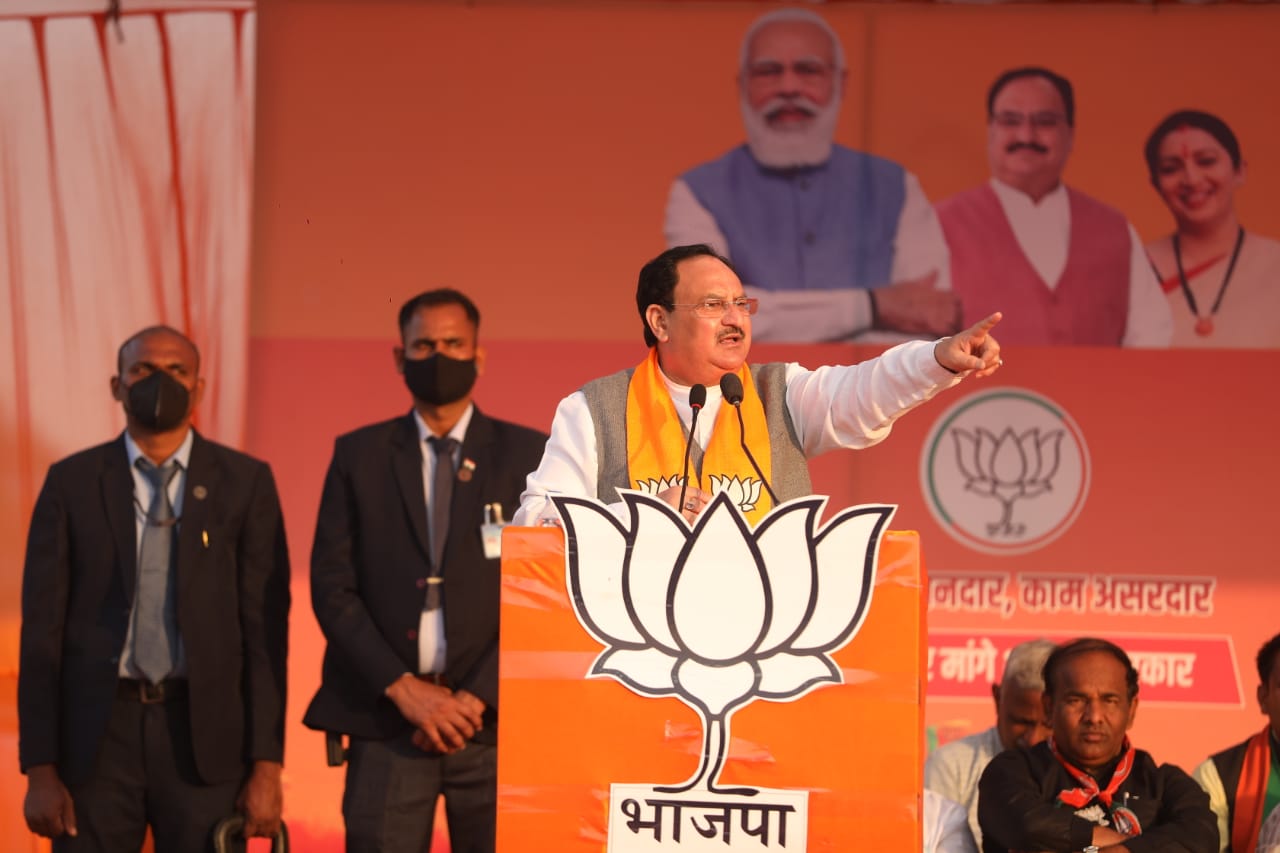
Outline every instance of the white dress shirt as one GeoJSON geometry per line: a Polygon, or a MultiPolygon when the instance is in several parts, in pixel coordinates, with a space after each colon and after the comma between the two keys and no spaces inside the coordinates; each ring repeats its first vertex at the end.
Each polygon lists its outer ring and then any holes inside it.
{"type": "Polygon", "coordinates": [[[971,836],[980,845],[982,836],[978,815],[978,785],[983,772],[992,759],[1004,749],[997,727],[993,726],[988,729],[974,733],[940,746],[929,755],[924,766],[924,786],[948,800],[960,804],[966,811],[971,836]]]}
{"type": "MultiPolygon", "coordinates": [[[[445,633],[444,606],[431,611],[425,610],[421,611],[418,635],[419,666],[418,673],[441,673],[445,671],[447,651],[445,633]]],[[[434,475],[437,455],[427,441],[433,434],[415,408],[413,415],[419,434],[419,447],[421,452],[425,502],[427,509],[427,524],[430,541],[434,542],[437,534],[431,509],[434,501],[434,475]]],[[[474,405],[469,405],[459,420],[446,436],[456,439],[458,443],[453,455],[454,469],[458,470],[462,455],[461,446],[474,410],[474,405]]]]}
{"type": "Polygon", "coordinates": [[[922,819],[923,853],[978,853],[978,848],[969,830],[964,808],[958,804],[945,798],[933,791],[925,789],[922,799],[922,819]]]}

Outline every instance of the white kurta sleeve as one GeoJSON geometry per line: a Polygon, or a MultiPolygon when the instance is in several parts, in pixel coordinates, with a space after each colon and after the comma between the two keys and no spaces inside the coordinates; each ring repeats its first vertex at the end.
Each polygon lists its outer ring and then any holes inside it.
{"type": "Polygon", "coordinates": [[[850,366],[824,366],[811,371],[793,363],[787,369],[787,404],[806,455],[811,457],[836,448],[860,449],[872,446],[887,437],[894,423],[899,417],[942,391],[959,383],[962,378],[941,367],[934,355],[935,342],[915,341],[895,346],[876,358],[850,366]]]}
{"type": "Polygon", "coordinates": [[[526,488],[521,497],[521,504],[513,519],[513,524],[531,526],[538,524],[543,518],[558,518],[549,498],[556,495],[595,497],[597,488],[598,464],[594,426],[584,393],[577,391],[562,400],[554,416],[549,438],[539,468],[526,477],[526,488]]]}
{"type": "Polygon", "coordinates": [[[669,192],[664,223],[664,238],[668,247],[705,243],[725,257],[730,257],[727,239],[720,230],[714,217],[698,200],[684,179],[676,179],[669,192]]]}

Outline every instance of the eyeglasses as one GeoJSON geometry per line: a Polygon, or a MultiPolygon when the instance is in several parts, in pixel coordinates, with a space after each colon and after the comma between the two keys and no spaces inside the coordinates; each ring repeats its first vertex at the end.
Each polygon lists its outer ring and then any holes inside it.
{"type": "MultiPolygon", "coordinates": [[[[774,60],[761,60],[750,65],[746,72],[748,79],[752,82],[775,82],[781,79],[788,67],[785,63],[774,60]]],[[[818,59],[806,59],[793,62],[789,66],[792,72],[803,81],[818,80],[828,76],[832,73],[832,66],[818,59]]]]}
{"type": "Polygon", "coordinates": [[[690,308],[696,316],[704,318],[721,318],[732,307],[749,315],[755,315],[759,307],[759,298],[742,297],[732,300],[710,298],[694,304],[671,304],[668,308],[690,308]]]}
{"type": "Polygon", "coordinates": [[[998,126],[1005,129],[1016,129],[1028,123],[1034,129],[1053,130],[1065,124],[1065,116],[1059,113],[1049,111],[1033,113],[1029,115],[1023,113],[1010,111],[1003,111],[992,115],[992,121],[998,126]]]}

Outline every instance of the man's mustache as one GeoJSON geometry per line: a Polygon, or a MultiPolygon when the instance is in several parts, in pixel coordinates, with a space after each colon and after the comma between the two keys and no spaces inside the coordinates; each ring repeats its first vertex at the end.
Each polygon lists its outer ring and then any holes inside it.
{"type": "Polygon", "coordinates": [[[769,101],[761,108],[760,112],[767,121],[773,119],[784,110],[797,110],[803,113],[807,118],[813,118],[819,113],[820,107],[809,99],[802,96],[779,96],[769,101]]]}
{"type": "Polygon", "coordinates": [[[745,339],[745,335],[741,327],[737,326],[730,326],[724,328],[717,333],[717,342],[721,341],[727,337],[732,335],[736,335],[745,339]]]}
{"type": "Polygon", "coordinates": [[[1019,142],[1010,143],[1006,149],[1006,153],[1013,153],[1022,149],[1028,149],[1041,154],[1049,153],[1047,147],[1037,142],[1019,142]]]}

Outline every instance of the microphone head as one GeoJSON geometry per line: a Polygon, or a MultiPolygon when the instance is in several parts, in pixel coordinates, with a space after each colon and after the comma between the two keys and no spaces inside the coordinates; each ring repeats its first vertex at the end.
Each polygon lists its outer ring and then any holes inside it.
{"type": "Polygon", "coordinates": [[[705,405],[707,393],[705,385],[701,384],[694,384],[690,389],[688,398],[689,404],[692,409],[700,409],[705,405]]]}
{"type": "Polygon", "coordinates": [[[726,373],[721,378],[719,384],[724,399],[732,405],[736,406],[742,403],[744,393],[742,383],[738,376],[734,373],[726,373]]]}

